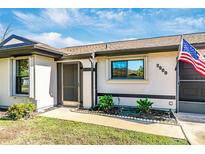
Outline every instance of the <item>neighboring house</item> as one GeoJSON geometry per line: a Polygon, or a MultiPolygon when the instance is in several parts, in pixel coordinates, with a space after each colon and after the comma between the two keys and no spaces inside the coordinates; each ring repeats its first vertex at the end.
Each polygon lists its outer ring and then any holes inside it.
{"type": "MultiPolygon", "coordinates": [[[[140,98],[147,98],[154,102],[153,107],[166,110],[170,109],[183,112],[205,113],[205,78],[197,74],[191,65],[180,62],[177,68],[177,61],[178,51],[181,35],[150,38],[88,45],[79,46],[57,49],[39,42],[33,41],[16,35],[12,35],[0,44],[0,107],[7,107],[14,103],[30,101],[36,103],[38,110],[58,105],[78,105],[85,108],[89,108],[96,105],[99,96],[109,94],[113,96],[116,105],[136,106],[136,100],[140,98]]],[[[187,34],[183,36],[198,49],[203,52],[205,48],[205,33],[197,33],[193,34],[187,34]]]]}

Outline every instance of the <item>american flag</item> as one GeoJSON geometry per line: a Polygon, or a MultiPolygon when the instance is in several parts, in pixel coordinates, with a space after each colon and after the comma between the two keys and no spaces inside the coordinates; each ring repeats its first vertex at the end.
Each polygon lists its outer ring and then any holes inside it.
{"type": "Polygon", "coordinates": [[[205,60],[202,54],[195,49],[189,42],[184,39],[182,39],[181,44],[181,50],[179,54],[178,60],[181,61],[188,63],[192,65],[193,65],[194,69],[201,75],[205,77],[205,60]]]}

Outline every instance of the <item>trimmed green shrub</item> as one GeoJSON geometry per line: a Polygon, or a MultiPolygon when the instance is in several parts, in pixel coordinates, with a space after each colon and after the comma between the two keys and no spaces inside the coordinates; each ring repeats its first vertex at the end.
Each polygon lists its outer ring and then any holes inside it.
{"type": "Polygon", "coordinates": [[[32,103],[18,103],[11,105],[8,110],[8,115],[11,119],[16,120],[24,118],[30,118],[35,110],[36,110],[36,105],[32,103]]]}
{"type": "Polygon", "coordinates": [[[136,101],[137,105],[137,110],[139,110],[141,112],[145,113],[149,112],[149,111],[152,106],[153,102],[149,101],[146,97],[146,99],[141,99],[136,101]]]}
{"type": "Polygon", "coordinates": [[[105,96],[100,96],[99,99],[98,109],[102,111],[106,112],[113,108],[114,105],[112,96],[110,95],[103,95],[105,96]]]}

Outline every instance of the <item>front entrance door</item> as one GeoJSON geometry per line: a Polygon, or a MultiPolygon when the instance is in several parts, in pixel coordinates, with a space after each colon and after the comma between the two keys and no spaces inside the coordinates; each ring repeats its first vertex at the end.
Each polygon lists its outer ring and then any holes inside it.
{"type": "Polygon", "coordinates": [[[79,104],[79,83],[80,85],[79,76],[79,64],[63,64],[63,105],[70,106],[78,106],[79,104]]]}
{"type": "Polygon", "coordinates": [[[179,110],[180,112],[199,113],[205,113],[205,77],[204,77],[200,75],[196,72],[191,64],[183,63],[185,62],[179,62],[179,110]]]}

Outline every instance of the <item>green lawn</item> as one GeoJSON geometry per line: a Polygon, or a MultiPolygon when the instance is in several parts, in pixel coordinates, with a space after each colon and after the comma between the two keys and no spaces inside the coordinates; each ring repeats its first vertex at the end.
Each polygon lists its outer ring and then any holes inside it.
{"type": "Polygon", "coordinates": [[[0,144],[100,144],[98,145],[107,144],[173,144],[187,144],[187,140],[183,140],[166,137],[153,135],[142,133],[111,128],[97,125],[61,120],[57,119],[40,117],[36,117],[36,118],[28,120],[22,120],[16,121],[6,120],[0,119],[0,144]]]}

